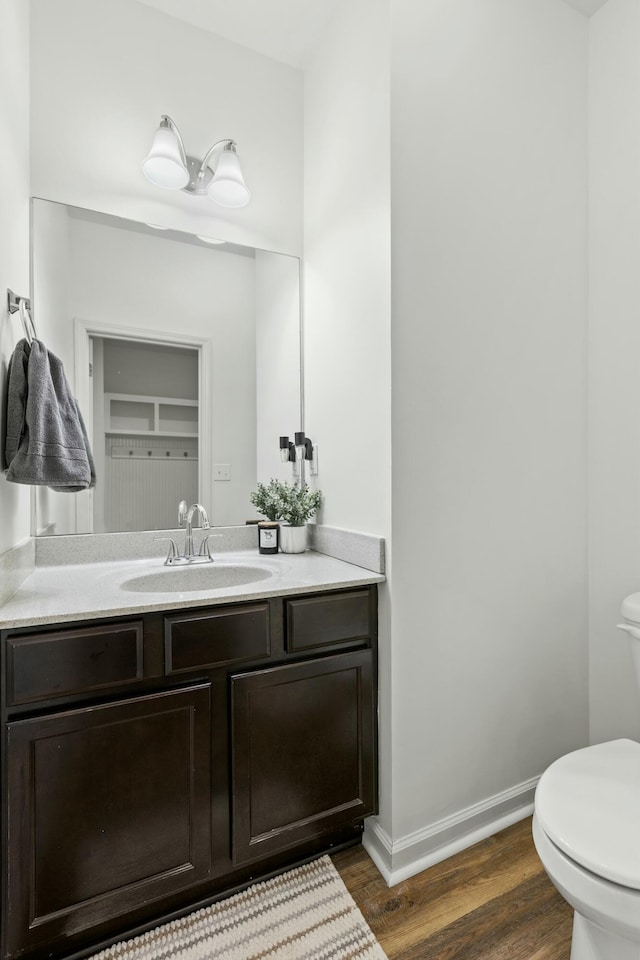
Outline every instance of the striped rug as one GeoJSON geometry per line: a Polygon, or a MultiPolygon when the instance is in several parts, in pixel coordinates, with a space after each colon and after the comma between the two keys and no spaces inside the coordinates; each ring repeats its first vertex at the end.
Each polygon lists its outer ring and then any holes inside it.
{"type": "Polygon", "coordinates": [[[94,956],[93,960],[388,960],[365,921],[328,856],[324,857],[247,889],[225,900],[159,927],[133,939],[119,943],[94,956]]]}

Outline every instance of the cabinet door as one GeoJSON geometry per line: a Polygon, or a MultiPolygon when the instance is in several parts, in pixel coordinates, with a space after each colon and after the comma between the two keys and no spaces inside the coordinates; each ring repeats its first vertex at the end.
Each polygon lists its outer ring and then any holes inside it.
{"type": "Polygon", "coordinates": [[[210,685],[200,685],[9,723],[7,732],[8,802],[8,865],[6,955],[11,956],[45,943],[50,945],[66,937],[78,935],[207,878],[210,871],[210,685]]]}
{"type": "Polygon", "coordinates": [[[374,811],[376,786],[375,765],[375,699],[371,650],[362,651],[276,667],[262,671],[235,675],[231,679],[231,754],[233,801],[233,860],[238,863],[254,860],[319,836],[325,831],[358,821],[374,811]]]}

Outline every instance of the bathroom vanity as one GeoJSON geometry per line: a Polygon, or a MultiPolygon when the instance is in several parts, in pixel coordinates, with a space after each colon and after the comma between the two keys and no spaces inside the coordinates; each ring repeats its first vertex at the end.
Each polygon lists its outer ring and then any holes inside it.
{"type": "Polygon", "coordinates": [[[11,626],[1,631],[3,829],[2,958],[82,956],[205,904],[227,892],[335,846],[358,841],[365,817],[377,811],[376,700],[377,585],[374,573],[353,585],[274,594],[275,582],[244,597],[215,597],[212,601],[140,602],[122,615],[11,626]]]}

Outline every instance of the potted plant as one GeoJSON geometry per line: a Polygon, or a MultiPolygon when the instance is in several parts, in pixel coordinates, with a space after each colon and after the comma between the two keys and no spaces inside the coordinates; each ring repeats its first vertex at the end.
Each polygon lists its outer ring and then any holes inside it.
{"type": "Polygon", "coordinates": [[[258,545],[260,554],[273,554],[278,552],[279,544],[279,521],[282,504],[281,482],[272,478],[268,484],[258,483],[256,491],[250,495],[250,500],[260,514],[264,516],[267,520],[258,523],[258,545]]]}
{"type": "Polygon", "coordinates": [[[256,491],[250,494],[250,502],[256,507],[257,511],[269,521],[274,522],[280,520],[282,505],[282,487],[286,485],[280,481],[275,479],[271,479],[268,484],[258,483],[256,491]]]}
{"type": "Polygon", "coordinates": [[[280,548],[287,553],[297,553],[306,551],[307,541],[307,522],[321,506],[322,496],[320,491],[311,491],[307,484],[289,483],[273,479],[266,485],[258,483],[256,492],[251,494],[250,500],[259,512],[272,521],[278,520],[282,521],[280,528],[280,548]]]}
{"type": "Polygon", "coordinates": [[[301,485],[297,482],[293,484],[282,484],[281,494],[282,502],[280,516],[282,521],[280,535],[280,545],[283,552],[288,553],[294,553],[305,552],[307,545],[307,522],[317,511],[321,507],[322,496],[320,491],[311,491],[306,483],[301,485]]]}

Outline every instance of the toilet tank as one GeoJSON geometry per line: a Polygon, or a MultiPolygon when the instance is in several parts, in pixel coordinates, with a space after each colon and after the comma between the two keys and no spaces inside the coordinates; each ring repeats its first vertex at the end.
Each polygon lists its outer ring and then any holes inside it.
{"type": "Polygon", "coordinates": [[[624,619],[624,623],[618,624],[618,628],[626,633],[628,637],[637,683],[640,691],[640,592],[628,596],[623,602],[621,611],[624,619]]]}

